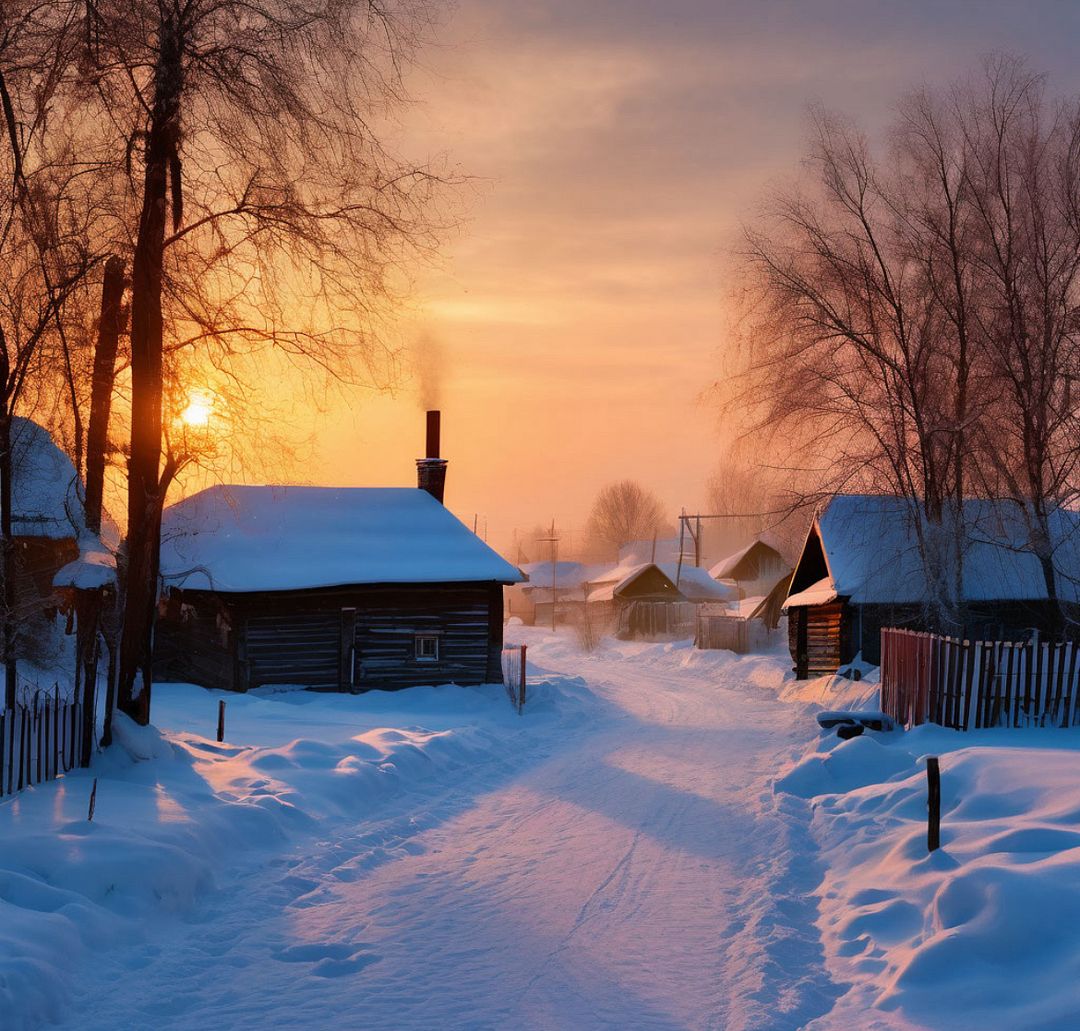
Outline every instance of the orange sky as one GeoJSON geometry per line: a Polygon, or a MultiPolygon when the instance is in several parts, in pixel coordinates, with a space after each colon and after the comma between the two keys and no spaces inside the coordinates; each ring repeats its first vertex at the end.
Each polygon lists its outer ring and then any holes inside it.
{"type": "MultiPolygon", "coordinates": [[[[1035,19],[1011,3],[717,3],[710,0],[595,0],[589,4],[516,0],[462,0],[411,82],[420,103],[407,117],[405,146],[414,155],[443,154],[478,182],[464,194],[467,222],[449,243],[442,268],[425,274],[400,336],[407,342],[427,333],[441,354],[444,455],[450,459],[447,501],[469,523],[476,512],[494,544],[508,549],[512,531],[555,519],[566,529],[581,528],[596,489],[615,478],[634,477],[660,494],[672,512],[700,507],[723,434],[715,413],[700,397],[722,368],[727,254],[771,178],[797,172],[807,103],[818,100],[850,112],[876,128],[887,122],[890,104],[903,89],[924,79],[946,82],[995,46],[1026,54],[1064,90],[1078,84],[1068,41],[1078,39],[1075,8],[1045,1],[1035,19]]],[[[393,398],[361,394],[320,418],[310,481],[346,484],[410,484],[424,438],[418,390],[406,382],[393,398]]]]}

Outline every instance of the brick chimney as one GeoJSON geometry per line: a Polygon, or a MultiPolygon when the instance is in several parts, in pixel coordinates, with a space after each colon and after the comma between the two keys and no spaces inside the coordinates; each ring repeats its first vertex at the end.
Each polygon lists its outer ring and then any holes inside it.
{"type": "Polygon", "coordinates": [[[443,503],[445,484],[447,461],[440,457],[440,430],[441,414],[439,410],[431,410],[426,412],[426,458],[416,459],[418,487],[430,493],[438,502],[443,503]]]}

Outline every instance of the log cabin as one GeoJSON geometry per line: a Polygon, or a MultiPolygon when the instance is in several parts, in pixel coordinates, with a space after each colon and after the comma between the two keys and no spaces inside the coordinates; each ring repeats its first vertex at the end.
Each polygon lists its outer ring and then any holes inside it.
{"type": "MultiPolygon", "coordinates": [[[[48,430],[29,418],[12,418],[12,530],[15,572],[16,657],[45,665],[59,648],[55,617],[67,602],[67,574],[83,562],[89,554],[104,567],[114,566],[112,552],[118,537],[115,526],[106,518],[104,530],[110,546],[103,545],[101,538],[87,530],[79,475],[67,454],[55,443],[48,430]]],[[[104,574],[108,578],[115,574],[110,570],[104,574]]]]}
{"type": "MultiPolygon", "coordinates": [[[[874,495],[837,495],[814,517],[792,577],[783,608],[788,617],[789,647],[799,676],[830,673],[858,658],[873,665],[880,661],[880,631],[885,625],[928,630],[928,581],[918,543],[913,505],[905,498],[874,495]]],[[[1034,628],[1045,634],[1055,623],[1057,606],[1074,616],[1080,611],[1080,512],[1063,508],[1054,512],[1054,560],[1057,572],[1059,604],[1049,601],[1043,572],[1029,545],[1030,532],[1022,507],[1011,501],[967,499],[963,508],[962,592],[959,609],[962,626],[956,629],[967,636],[1003,640],[1025,640],[1034,628]]]]}
{"type": "Polygon", "coordinates": [[[441,504],[446,462],[433,456],[429,433],[429,459],[419,460],[419,488],[338,488],[279,486],[216,486],[189,497],[165,510],[162,529],[161,572],[165,586],[154,643],[155,678],[239,691],[273,684],[349,692],[449,683],[468,685],[500,681],[504,586],[524,580],[522,574],[475,535],[441,504]],[[443,463],[433,479],[430,474],[433,460],[443,463]]]}

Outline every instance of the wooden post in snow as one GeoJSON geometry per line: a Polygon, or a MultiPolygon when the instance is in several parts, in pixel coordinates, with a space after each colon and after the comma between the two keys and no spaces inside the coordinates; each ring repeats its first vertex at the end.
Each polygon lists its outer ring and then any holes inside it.
{"type": "Polygon", "coordinates": [[[526,654],[527,646],[522,643],[520,657],[520,684],[518,708],[519,715],[522,713],[526,698],[526,654]]]}
{"type": "Polygon", "coordinates": [[[935,756],[929,756],[926,763],[928,787],[928,821],[927,842],[928,852],[932,852],[940,848],[940,776],[939,759],[935,756]]]}
{"type": "Polygon", "coordinates": [[[225,730],[225,710],[226,704],[224,700],[219,700],[217,731],[217,742],[223,742],[225,730]]]}

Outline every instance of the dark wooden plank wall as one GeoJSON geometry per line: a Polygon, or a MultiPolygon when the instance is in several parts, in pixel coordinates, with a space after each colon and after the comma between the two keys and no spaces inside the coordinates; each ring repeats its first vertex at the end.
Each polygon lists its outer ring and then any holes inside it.
{"type": "Polygon", "coordinates": [[[293,685],[336,690],[339,685],[341,634],[341,618],[339,609],[328,612],[281,613],[248,613],[245,620],[244,636],[247,664],[247,686],[278,685],[293,685]]]}
{"type": "Polygon", "coordinates": [[[266,684],[294,684],[329,690],[403,687],[453,682],[465,685],[500,681],[503,616],[501,584],[488,583],[462,584],[379,585],[309,591],[217,595],[206,591],[177,592],[188,607],[186,619],[179,619],[180,606],[174,603],[159,624],[155,646],[155,669],[172,679],[188,679],[200,684],[241,690],[266,684]],[[440,639],[438,662],[422,661],[415,658],[415,634],[434,632],[440,639]],[[231,631],[225,644],[212,632],[217,626],[216,609],[225,604],[231,631]],[[356,684],[351,683],[353,668],[347,637],[350,633],[356,652],[356,684]]]}
{"type": "Polygon", "coordinates": [[[213,595],[185,592],[186,609],[182,612],[180,604],[173,605],[175,611],[158,620],[155,629],[153,658],[154,678],[158,680],[188,681],[212,688],[233,689],[235,669],[234,652],[235,628],[229,629],[222,624],[222,619],[228,620],[231,614],[213,595]]]}

